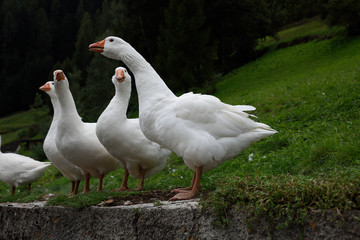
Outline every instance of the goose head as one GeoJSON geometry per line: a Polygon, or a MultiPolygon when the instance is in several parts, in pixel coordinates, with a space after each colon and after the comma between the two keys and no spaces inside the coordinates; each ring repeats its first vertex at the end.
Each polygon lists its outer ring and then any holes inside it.
{"type": "Polygon", "coordinates": [[[53,72],[53,76],[54,82],[55,90],[57,93],[60,89],[69,88],[69,84],[65,75],[63,71],[61,70],[56,70],[53,72]]]}
{"type": "Polygon", "coordinates": [[[62,70],[56,70],[53,72],[54,78],[54,80],[59,81],[65,80],[66,78],[66,77],[62,70]]]}
{"type": "Polygon", "coordinates": [[[54,81],[49,81],[47,82],[39,88],[41,90],[48,94],[50,96],[55,96],[55,90],[54,81]]]}
{"type": "Polygon", "coordinates": [[[128,72],[126,68],[121,67],[117,67],[115,70],[115,74],[113,75],[112,80],[113,84],[118,86],[125,83],[131,83],[131,77],[128,72]]]}
{"type": "Polygon", "coordinates": [[[90,44],[89,46],[89,50],[95,52],[97,52],[109,58],[117,60],[121,60],[123,61],[129,51],[132,51],[132,47],[127,42],[122,39],[118,37],[112,36],[110,36],[105,38],[105,39],[95,43],[90,44]]]}

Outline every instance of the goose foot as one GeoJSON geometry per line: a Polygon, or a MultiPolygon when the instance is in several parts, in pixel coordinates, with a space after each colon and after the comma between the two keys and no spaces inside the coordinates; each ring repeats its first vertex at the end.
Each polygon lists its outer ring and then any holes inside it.
{"type": "Polygon", "coordinates": [[[194,171],[192,181],[190,186],[185,188],[178,188],[171,191],[173,193],[179,193],[190,192],[192,189],[194,185],[196,178],[196,171],[194,171]]]}
{"type": "Polygon", "coordinates": [[[141,186],[140,186],[136,188],[129,191],[140,191],[144,188],[141,186]]]}
{"type": "Polygon", "coordinates": [[[170,192],[175,193],[181,193],[190,192],[192,190],[192,186],[190,186],[186,188],[180,188],[174,189],[170,192]]]}
{"type": "Polygon", "coordinates": [[[189,190],[190,187],[181,190],[177,189],[173,190],[173,192],[178,192],[176,191],[180,192],[173,197],[169,199],[170,201],[179,200],[185,200],[194,198],[200,191],[200,183],[202,172],[202,167],[196,167],[196,169],[194,172],[194,174],[192,182],[191,190],[189,190]]]}
{"type": "Polygon", "coordinates": [[[128,189],[127,185],[126,187],[117,188],[112,190],[112,192],[126,191],[128,190],[128,189]]]}
{"type": "Polygon", "coordinates": [[[187,192],[182,192],[177,194],[173,197],[168,200],[172,201],[179,200],[184,200],[193,199],[197,194],[197,192],[195,191],[191,191],[187,192]]]}
{"type": "MultiPolygon", "coordinates": [[[[180,188],[174,189],[170,192],[175,193],[184,193],[191,192],[191,191],[193,187],[191,186],[190,186],[186,188],[180,188]]],[[[198,187],[201,189],[201,186],[198,187]]]]}

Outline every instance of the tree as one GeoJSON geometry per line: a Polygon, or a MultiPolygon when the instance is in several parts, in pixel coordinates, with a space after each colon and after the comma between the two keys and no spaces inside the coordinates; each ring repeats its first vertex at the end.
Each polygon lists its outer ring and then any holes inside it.
{"type": "Polygon", "coordinates": [[[265,0],[219,0],[209,3],[208,16],[212,31],[212,41],[218,41],[218,60],[219,71],[223,72],[227,72],[245,63],[254,58],[254,50],[259,39],[272,34],[270,12],[267,7],[265,0]]]}
{"type": "Polygon", "coordinates": [[[134,47],[151,63],[152,63],[157,52],[157,40],[159,32],[159,26],[163,21],[163,12],[168,3],[168,0],[157,0],[153,1],[143,0],[139,0],[135,1],[131,0],[123,0],[119,1],[114,0],[110,1],[104,1],[103,3],[101,15],[97,18],[98,26],[99,26],[98,35],[104,37],[103,33],[106,31],[122,38],[130,43],[134,47]]]}
{"type": "MultiPolygon", "coordinates": [[[[99,55],[95,55],[91,61],[87,69],[87,74],[86,85],[80,91],[80,101],[76,103],[81,117],[86,121],[96,122],[101,113],[106,107],[114,94],[114,87],[111,81],[111,78],[114,73],[115,68],[118,66],[118,62],[103,57],[99,55]]],[[[72,78],[69,78],[70,86],[72,83],[72,78]]]]}
{"type": "Polygon", "coordinates": [[[85,71],[93,55],[88,49],[88,46],[94,39],[93,25],[92,23],[90,14],[87,12],[85,12],[82,19],[81,24],[79,29],[75,46],[75,51],[73,56],[72,61],[77,67],[79,69],[84,73],[81,75],[83,80],[79,83],[82,87],[85,83],[85,77],[86,79],[85,71]]]}
{"type": "Polygon", "coordinates": [[[4,115],[12,111],[12,109],[24,109],[24,107],[17,99],[21,97],[18,92],[19,88],[17,86],[21,86],[18,80],[20,75],[19,68],[19,64],[23,64],[23,61],[20,55],[17,47],[20,24],[17,17],[19,14],[20,8],[16,0],[11,1],[7,1],[2,4],[1,13],[2,18],[1,33],[0,39],[1,43],[0,68],[1,66],[0,75],[0,99],[2,106],[0,109],[0,115],[4,115]]]}
{"type": "Polygon", "coordinates": [[[64,61],[66,57],[72,56],[74,52],[76,38],[79,27],[79,23],[77,20],[76,10],[77,12],[78,1],[68,0],[52,0],[49,16],[49,21],[51,25],[51,33],[53,46],[54,58],[59,61],[64,61]]]}
{"type": "Polygon", "coordinates": [[[206,25],[206,19],[203,10],[204,5],[202,0],[170,0],[169,6],[164,15],[165,19],[164,25],[160,27],[158,42],[158,53],[156,57],[155,65],[160,74],[172,90],[176,92],[184,92],[193,89],[205,89],[212,92],[214,85],[211,84],[214,74],[214,65],[216,49],[214,45],[209,43],[210,30],[206,25]]]}
{"type": "Polygon", "coordinates": [[[330,25],[340,25],[345,26],[347,30],[349,35],[360,35],[360,1],[356,0],[329,0],[326,6],[326,11],[327,19],[330,25]]]}

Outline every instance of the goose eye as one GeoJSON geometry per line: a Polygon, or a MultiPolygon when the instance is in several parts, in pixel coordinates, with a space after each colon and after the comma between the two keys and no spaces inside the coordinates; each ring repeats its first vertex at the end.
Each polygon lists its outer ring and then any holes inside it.
{"type": "Polygon", "coordinates": [[[111,39],[108,40],[111,42],[113,42],[115,40],[111,38],[111,39]]]}

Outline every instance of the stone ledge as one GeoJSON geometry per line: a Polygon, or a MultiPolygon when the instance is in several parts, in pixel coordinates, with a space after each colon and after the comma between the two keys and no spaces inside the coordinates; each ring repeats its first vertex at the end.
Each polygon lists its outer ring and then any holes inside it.
{"type": "Polygon", "coordinates": [[[159,205],[145,204],[111,207],[102,207],[96,206],[77,210],[58,206],[52,207],[45,206],[46,202],[22,203],[0,203],[0,239],[124,239],[128,240],[143,239],[269,239],[360,239],[360,211],[349,211],[340,215],[335,211],[325,213],[312,213],[311,224],[302,227],[296,226],[283,230],[269,231],[270,224],[263,218],[249,229],[244,220],[246,215],[240,210],[232,209],[229,213],[230,225],[226,228],[220,228],[212,224],[215,218],[210,212],[199,210],[197,199],[188,201],[163,202],[159,205]]]}

